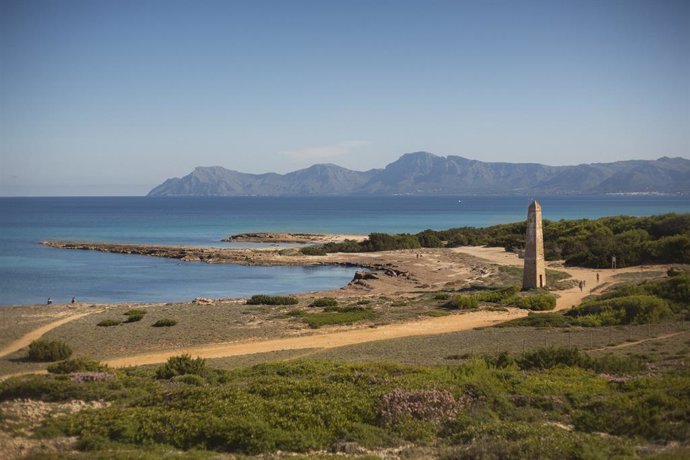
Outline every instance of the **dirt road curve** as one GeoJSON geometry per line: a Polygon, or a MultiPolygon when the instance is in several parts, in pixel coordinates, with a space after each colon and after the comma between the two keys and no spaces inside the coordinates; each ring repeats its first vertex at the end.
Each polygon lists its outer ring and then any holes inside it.
{"type": "Polygon", "coordinates": [[[0,357],[6,356],[28,346],[33,341],[38,339],[51,330],[69,322],[73,321],[88,315],[95,313],[95,311],[77,314],[64,317],[58,320],[45,325],[31,331],[20,338],[10,343],[1,349],[0,350],[0,357]]]}
{"type": "Polygon", "coordinates": [[[270,340],[215,344],[178,349],[162,352],[150,353],[103,361],[111,367],[121,367],[152,364],[165,362],[169,357],[185,353],[192,355],[193,357],[216,358],[286,350],[306,349],[310,348],[327,349],[373,341],[425,335],[431,335],[461,331],[483,326],[488,326],[527,315],[527,311],[511,310],[507,312],[477,312],[425,319],[409,323],[393,324],[375,328],[359,329],[299,337],[294,337],[270,340]]]}

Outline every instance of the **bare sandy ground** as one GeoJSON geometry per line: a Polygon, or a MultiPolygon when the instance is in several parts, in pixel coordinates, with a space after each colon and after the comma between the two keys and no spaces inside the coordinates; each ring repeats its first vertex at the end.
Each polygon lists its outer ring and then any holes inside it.
{"type": "Polygon", "coordinates": [[[169,357],[185,353],[194,357],[209,358],[217,358],[285,350],[308,349],[328,349],[367,342],[425,335],[430,335],[461,331],[491,325],[524,316],[528,313],[523,310],[511,309],[505,312],[485,311],[426,319],[408,323],[392,324],[375,328],[357,329],[299,337],[294,337],[270,340],[214,344],[131,356],[103,361],[111,367],[120,367],[153,364],[165,362],[169,357]]]}

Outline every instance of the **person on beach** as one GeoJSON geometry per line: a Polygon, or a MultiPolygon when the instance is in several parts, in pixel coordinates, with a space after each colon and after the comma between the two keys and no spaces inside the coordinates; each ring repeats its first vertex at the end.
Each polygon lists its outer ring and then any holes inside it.
{"type": "Polygon", "coordinates": [[[579,282],[579,286],[581,293],[583,290],[584,285],[583,281],[581,281],[579,282]]]}
{"type": "Polygon", "coordinates": [[[76,302],[76,298],[73,296],[71,300],[71,304],[74,305],[76,302]]]}
{"type": "Polygon", "coordinates": [[[51,305],[53,302],[51,297],[50,296],[47,300],[47,305],[51,305]]]}

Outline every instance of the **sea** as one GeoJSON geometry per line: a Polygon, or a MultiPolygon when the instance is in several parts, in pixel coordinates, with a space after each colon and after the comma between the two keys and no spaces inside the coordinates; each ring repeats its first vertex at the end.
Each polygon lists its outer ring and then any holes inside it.
{"type": "Polygon", "coordinates": [[[49,296],[56,303],[68,303],[73,296],[81,303],[125,303],[189,301],[196,297],[235,298],[261,293],[282,294],[316,291],[341,287],[351,280],[356,269],[344,267],[265,267],[209,264],[143,256],[57,249],[40,245],[41,240],[124,242],[217,247],[248,247],[257,245],[220,242],[223,237],[242,232],[324,232],[328,233],[415,232],[430,228],[436,230],[466,226],[487,226],[524,220],[529,201],[536,197],[542,205],[544,218],[554,220],[622,215],[641,216],[673,212],[690,213],[690,197],[677,196],[488,197],[458,196],[437,197],[394,196],[386,197],[104,197],[0,198],[0,305],[45,304],[49,296]]]}

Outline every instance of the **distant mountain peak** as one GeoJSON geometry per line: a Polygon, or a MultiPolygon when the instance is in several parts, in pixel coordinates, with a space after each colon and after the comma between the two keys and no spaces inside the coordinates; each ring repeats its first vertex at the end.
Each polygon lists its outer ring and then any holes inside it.
{"type": "Polygon", "coordinates": [[[532,163],[485,162],[452,155],[445,157],[422,151],[405,154],[382,169],[355,171],[330,163],[317,164],[285,174],[270,173],[260,174],[247,174],[217,166],[199,166],[183,178],[172,178],[150,191],[149,196],[239,196],[255,195],[262,196],[310,195],[317,196],[340,195],[384,195],[405,194],[428,195],[538,195],[624,193],[675,193],[690,194],[690,160],[680,157],[670,158],[665,156],[655,160],[635,160],[556,167],[532,163]]]}

